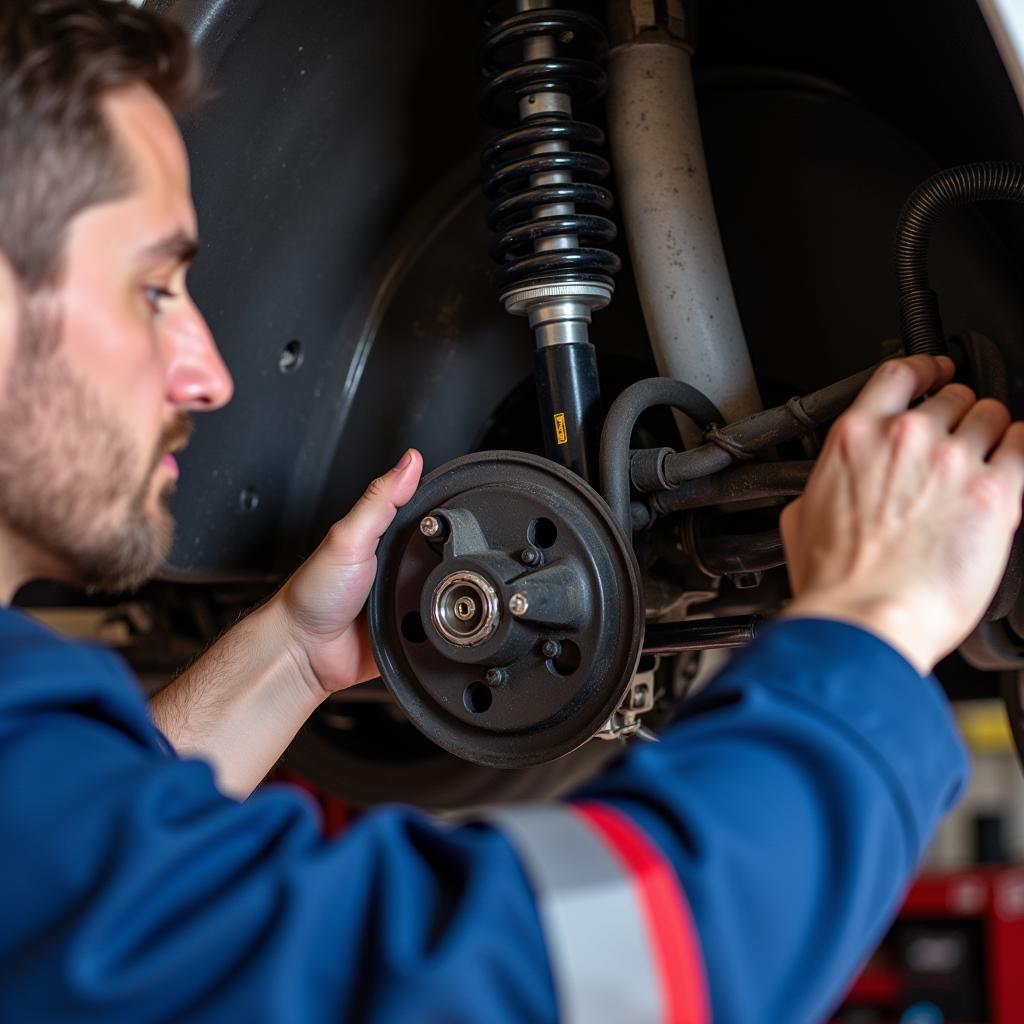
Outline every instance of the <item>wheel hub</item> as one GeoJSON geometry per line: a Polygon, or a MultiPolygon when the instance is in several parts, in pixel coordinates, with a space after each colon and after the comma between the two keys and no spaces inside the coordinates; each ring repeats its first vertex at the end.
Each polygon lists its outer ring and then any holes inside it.
{"type": "Polygon", "coordinates": [[[482,575],[469,571],[459,571],[446,576],[438,585],[433,594],[430,619],[434,626],[446,641],[460,647],[473,647],[485,641],[496,631],[500,621],[500,613],[497,592],[482,575]]]}
{"type": "Polygon", "coordinates": [[[456,460],[428,476],[380,544],[378,574],[369,605],[371,639],[384,682],[411,719],[432,741],[469,761],[503,767],[523,766],[559,757],[590,739],[619,705],[638,660],[643,627],[639,573],[631,547],[613,521],[603,500],[576,475],[545,459],[516,452],[488,452],[456,460]]]}

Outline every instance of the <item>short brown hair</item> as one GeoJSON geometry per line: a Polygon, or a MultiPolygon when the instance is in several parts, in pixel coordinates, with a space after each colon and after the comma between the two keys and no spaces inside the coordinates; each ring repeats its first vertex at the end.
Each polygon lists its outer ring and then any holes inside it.
{"type": "Polygon", "coordinates": [[[28,293],[56,282],[62,272],[65,233],[70,220],[84,208],[128,194],[132,185],[129,168],[102,111],[103,96],[111,90],[136,84],[147,84],[176,114],[186,113],[200,98],[201,76],[195,51],[185,31],[169,19],[118,0],[5,0],[0,18],[0,246],[28,293]]]}

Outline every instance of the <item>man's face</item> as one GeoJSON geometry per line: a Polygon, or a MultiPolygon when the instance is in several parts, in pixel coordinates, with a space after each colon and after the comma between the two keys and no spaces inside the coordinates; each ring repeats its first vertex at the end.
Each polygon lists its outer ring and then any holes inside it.
{"type": "Polygon", "coordinates": [[[109,121],[134,173],[133,189],[125,198],[84,209],[68,226],[64,274],[53,292],[34,295],[21,303],[13,343],[5,346],[0,373],[0,521],[33,551],[29,575],[44,574],[113,590],[136,585],[158,568],[170,548],[173,525],[165,503],[178,474],[172,453],[188,439],[190,412],[217,409],[229,400],[233,385],[204,321],[186,292],[185,277],[196,246],[196,219],[189,192],[189,168],[183,144],[170,113],[150,90],[138,85],[109,95],[105,103],[109,121]]]}

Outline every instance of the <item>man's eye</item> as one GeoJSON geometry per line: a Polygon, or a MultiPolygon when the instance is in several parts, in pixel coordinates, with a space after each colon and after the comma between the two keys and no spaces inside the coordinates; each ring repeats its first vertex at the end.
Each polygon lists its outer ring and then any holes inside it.
{"type": "Polygon", "coordinates": [[[166,288],[160,286],[148,285],[143,289],[146,300],[154,313],[159,312],[164,301],[175,298],[175,294],[166,288]]]}

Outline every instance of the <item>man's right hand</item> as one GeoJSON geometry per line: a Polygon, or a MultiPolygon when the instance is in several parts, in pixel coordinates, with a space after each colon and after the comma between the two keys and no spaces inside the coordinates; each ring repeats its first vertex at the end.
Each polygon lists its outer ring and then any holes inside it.
{"type": "Polygon", "coordinates": [[[1024,475],[1024,422],[1011,423],[1007,408],[993,399],[978,399],[965,384],[949,384],[954,364],[946,357],[915,356],[882,364],[847,412],[835,422],[803,495],[784,510],[781,523],[794,598],[786,616],[837,618],[855,623],[880,636],[908,658],[923,675],[960,644],[979,621],[992,598],[1004,570],[1013,534],[1020,520],[1024,475]],[[937,388],[933,395],[908,412],[912,400],[937,388]]]}

